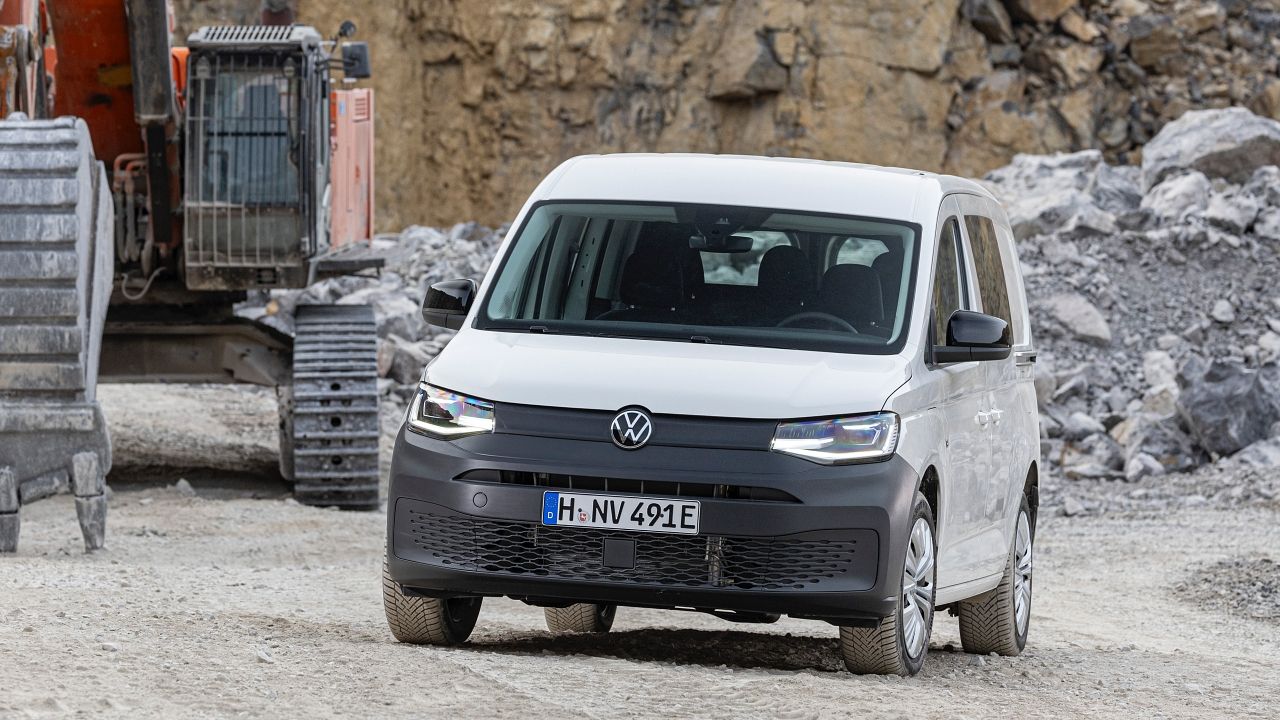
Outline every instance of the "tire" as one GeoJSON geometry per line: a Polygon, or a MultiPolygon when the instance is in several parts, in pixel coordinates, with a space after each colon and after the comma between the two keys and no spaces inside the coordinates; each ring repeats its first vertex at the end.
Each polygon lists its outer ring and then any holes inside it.
{"type": "Polygon", "coordinates": [[[575,633],[604,633],[609,631],[613,624],[616,612],[616,605],[587,603],[580,603],[561,608],[544,608],[545,619],[548,630],[554,634],[575,633]]]}
{"type": "Polygon", "coordinates": [[[936,592],[936,544],[932,511],[923,495],[917,493],[912,512],[906,557],[902,571],[896,609],[893,614],[883,619],[874,627],[840,627],[840,650],[847,669],[856,674],[915,675],[922,669],[927,652],[933,617],[936,592]]]}
{"type": "Polygon", "coordinates": [[[482,603],[482,597],[441,599],[405,595],[399,585],[391,579],[387,562],[384,556],[382,579],[384,608],[389,628],[396,640],[403,643],[438,645],[457,645],[466,641],[474,629],[482,603]]]}
{"type": "Polygon", "coordinates": [[[962,644],[964,652],[978,654],[995,653],[1006,656],[1018,656],[1025,648],[1029,627],[1032,583],[1034,532],[1027,499],[1023,496],[1016,525],[1013,546],[1010,550],[1003,577],[995,590],[978,598],[959,603],[959,621],[962,644]]]}

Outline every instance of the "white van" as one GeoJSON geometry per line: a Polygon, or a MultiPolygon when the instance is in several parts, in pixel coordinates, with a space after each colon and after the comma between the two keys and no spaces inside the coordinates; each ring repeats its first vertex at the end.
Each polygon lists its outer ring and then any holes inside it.
{"type": "Polygon", "coordinates": [[[915,171],[830,162],[727,156],[621,154],[570,159],[545,178],[521,211],[486,279],[438,283],[427,294],[424,317],[459,333],[427,368],[397,440],[391,474],[384,593],[390,630],[402,642],[453,644],[468,639],[484,596],[509,596],[544,608],[551,631],[607,632],[617,605],[696,610],[743,622],[772,622],[783,614],[838,625],[844,662],[853,672],[915,674],[924,664],[935,608],[958,613],[965,651],[1017,655],[1026,642],[1032,587],[1032,552],[1038,495],[1038,417],[1031,375],[1035,354],[1015,246],[1005,214],[987,190],[967,180],[915,171]]]}

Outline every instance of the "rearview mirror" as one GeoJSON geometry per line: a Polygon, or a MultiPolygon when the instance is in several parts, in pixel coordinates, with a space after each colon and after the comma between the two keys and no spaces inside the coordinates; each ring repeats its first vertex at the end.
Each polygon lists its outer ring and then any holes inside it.
{"type": "Polygon", "coordinates": [[[355,79],[365,79],[371,77],[371,69],[367,42],[343,42],[341,51],[344,78],[355,79]]]}
{"type": "Polygon", "coordinates": [[[477,291],[477,284],[472,279],[460,279],[435,283],[428,288],[422,309],[422,317],[430,325],[452,330],[460,330],[471,307],[477,291]]]}
{"type": "Polygon", "coordinates": [[[690,236],[689,245],[691,249],[709,252],[724,253],[742,253],[749,252],[754,244],[754,240],[751,236],[735,235],[720,237],[701,235],[690,236]]]}
{"type": "Polygon", "coordinates": [[[974,311],[956,310],[950,317],[947,324],[946,345],[934,345],[932,352],[934,363],[998,360],[1008,358],[1011,353],[1011,337],[1008,323],[1002,319],[974,311]]]}

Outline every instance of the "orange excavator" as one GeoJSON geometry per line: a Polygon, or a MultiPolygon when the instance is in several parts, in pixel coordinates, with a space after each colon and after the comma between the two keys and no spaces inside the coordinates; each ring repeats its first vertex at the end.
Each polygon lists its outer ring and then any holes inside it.
{"type": "MultiPolygon", "coordinates": [[[[106,511],[105,476],[111,465],[110,440],[95,393],[97,382],[250,382],[279,389],[282,473],[301,502],[350,508],[378,507],[378,411],[375,325],[371,307],[356,305],[306,305],[296,309],[293,334],[237,316],[232,308],[252,291],[306,287],[321,277],[376,271],[386,260],[373,245],[373,92],[352,84],[370,75],[367,45],[349,40],[356,28],[348,22],[331,38],[294,22],[285,2],[266,0],[263,15],[272,25],[201,27],[180,48],[172,45],[173,18],[166,0],[0,0],[0,237],[0,552],[16,549],[21,505],[57,492],[73,492],[87,549],[103,546],[106,511]]],[[[192,407],[191,422],[199,428],[201,408],[192,407]]]]}

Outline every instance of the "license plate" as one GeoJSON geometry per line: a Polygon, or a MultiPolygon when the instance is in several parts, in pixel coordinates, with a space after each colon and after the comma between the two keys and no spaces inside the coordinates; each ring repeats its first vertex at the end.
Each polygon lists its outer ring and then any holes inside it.
{"type": "Polygon", "coordinates": [[[615,529],[633,531],[691,534],[697,534],[699,527],[700,503],[696,501],[669,500],[640,497],[592,495],[546,491],[543,498],[542,524],[549,526],[565,526],[615,529]]]}

